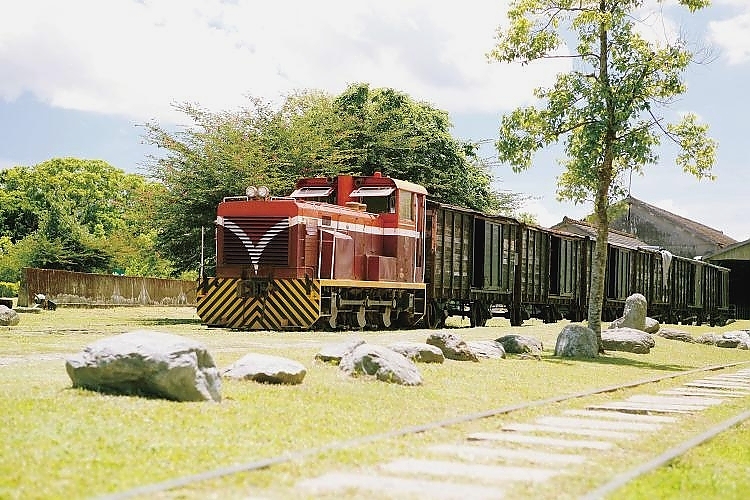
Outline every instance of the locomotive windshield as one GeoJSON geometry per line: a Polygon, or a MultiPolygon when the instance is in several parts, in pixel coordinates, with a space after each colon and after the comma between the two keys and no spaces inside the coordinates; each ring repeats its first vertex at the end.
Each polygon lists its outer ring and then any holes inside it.
{"type": "Polygon", "coordinates": [[[297,199],[303,198],[309,201],[332,202],[332,198],[331,196],[335,188],[331,186],[305,186],[297,189],[291,193],[290,197],[297,199]]]}
{"type": "Polygon", "coordinates": [[[361,198],[362,203],[366,204],[368,212],[375,213],[395,212],[395,188],[391,187],[371,186],[365,186],[354,190],[350,195],[351,198],[361,198]]]}

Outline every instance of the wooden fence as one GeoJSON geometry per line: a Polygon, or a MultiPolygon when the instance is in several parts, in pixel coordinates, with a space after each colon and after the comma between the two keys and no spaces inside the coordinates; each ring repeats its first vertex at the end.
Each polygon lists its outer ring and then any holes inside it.
{"type": "Polygon", "coordinates": [[[57,270],[24,268],[18,296],[18,306],[26,307],[33,306],[36,294],[42,294],[58,306],[81,307],[110,306],[139,306],[143,305],[164,306],[194,306],[196,302],[196,283],[191,281],[157,278],[81,273],[57,270]]]}

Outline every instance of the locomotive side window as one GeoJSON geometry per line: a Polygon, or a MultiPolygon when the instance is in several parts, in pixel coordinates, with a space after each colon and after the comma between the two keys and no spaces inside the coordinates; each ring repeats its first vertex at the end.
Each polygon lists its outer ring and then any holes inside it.
{"type": "Polygon", "coordinates": [[[406,220],[413,221],[415,220],[414,201],[414,193],[407,192],[401,190],[399,198],[399,218],[406,220]]]}

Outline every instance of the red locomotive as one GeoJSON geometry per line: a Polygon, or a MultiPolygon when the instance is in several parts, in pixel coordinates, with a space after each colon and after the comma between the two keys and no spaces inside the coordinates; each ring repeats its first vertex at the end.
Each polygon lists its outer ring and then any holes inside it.
{"type": "Polygon", "coordinates": [[[266,188],[248,188],[246,196],[225,198],[218,207],[216,222],[216,277],[202,279],[198,288],[198,314],[206,325],[243,329],[306,329],[314,326],[331,328],[399,325],[411,326],[421,319],[426,309],[424,275],[426,190],[421,186],[375,174],[371,176],[348,176],[301,179],[289,197],[269,197],[266,188]]]}

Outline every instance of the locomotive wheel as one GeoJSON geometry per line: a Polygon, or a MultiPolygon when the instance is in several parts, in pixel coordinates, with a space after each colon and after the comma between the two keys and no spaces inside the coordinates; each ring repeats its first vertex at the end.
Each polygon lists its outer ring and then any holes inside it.
{"type": "Polygon", "coordinates": [[[391,322],[391,307],[386,307],[384,311],[378,315],[379,319],[379,325],[384,328],[390,328],[392,323],[391,322]]]}
{"type": "Polygon", "coordinates": [[[365,327],[367,322],[366,321],[366,312],[365,307],[363,304],[356,313],[353,314],[352,321],[353,319],[351,326],[355,326],[361,329],[365,327]]]}

